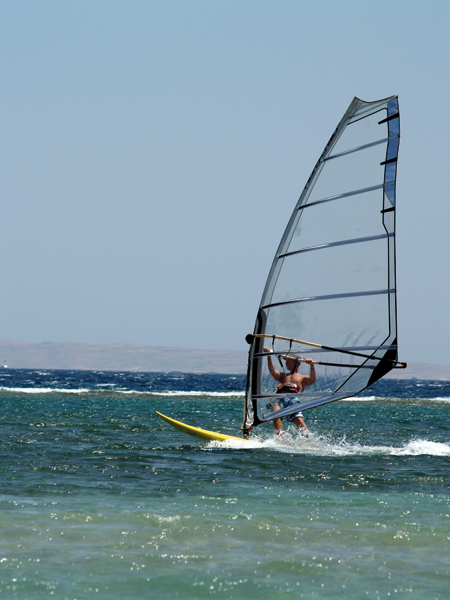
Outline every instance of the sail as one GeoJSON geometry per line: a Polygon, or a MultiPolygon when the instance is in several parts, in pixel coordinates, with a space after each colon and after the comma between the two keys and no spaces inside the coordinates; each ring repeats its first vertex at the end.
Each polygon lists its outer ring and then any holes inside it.
{"type": "MultiPolygon", "coordinates": [[[[398,98],[394,96],[375,102],[365,102],[354,98],[319,159],[294,209],[275,256],[260,303],[253,334],[246,338],[250,344],[243,426],[244,433],[260,423],[357,394],[395,367],[407,366],[398,362],[397,337],[395,250],[395,213],[397,161],[400,133],[398,98]],[[278,396],[275,389],[276,382],[269,373],[267,355],[263,351],[264,346],[270,346],[275,368],[282,371],[282,355],[297,353],[303,358],[312,358],[316,363],[317,381],[297,396],[301,403],[272,413],[271,404],[278,396]]],[[[309,366],[302,364],[300,373],[309,374],[309,366]]]]}

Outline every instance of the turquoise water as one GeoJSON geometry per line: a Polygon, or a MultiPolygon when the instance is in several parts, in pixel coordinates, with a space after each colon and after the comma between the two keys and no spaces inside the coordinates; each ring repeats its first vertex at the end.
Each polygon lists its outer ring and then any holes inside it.
{"type": "Polygon", "coordinates": [[[1,428],[0,517],[2,543],[0,557],[0,593],[2,598],[34,599],[39,598],[234,598],[238,599],[333,598],[359,599],[364,598],[447,598],[450,566],[450,498],[448,477],[450,462],[450,385],[444,382],[382,381],[362,396],[311,411],[304,415],[313,435],[307,440],[288,426],[284,441],[275,440],[271,426],[256,428],[254,437],[262,446],[238,442],[205,444],[176,431],[155,416],[155,409],[196,426],[237,435],[242,421],[243,377],[212,375],[7,371],[0,375],[1,428]]]}

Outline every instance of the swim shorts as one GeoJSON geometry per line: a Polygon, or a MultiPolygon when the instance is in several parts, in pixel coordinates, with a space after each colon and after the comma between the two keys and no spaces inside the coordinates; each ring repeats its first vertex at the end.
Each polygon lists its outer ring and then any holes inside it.
{"type": "MultiPolygon", "coordinates": [[[[274,405],[277,405],[282,409],[292,406],[293,406],[300,403],[300,400],[296,398],[280,398],[279,400],[277,399],[274,403],[274,405]]],[[[303,415],[301,411],[298,412],[287,416],[287,420],[293,421],[294,418],[298,417],[303,418],[303,415]]]]}

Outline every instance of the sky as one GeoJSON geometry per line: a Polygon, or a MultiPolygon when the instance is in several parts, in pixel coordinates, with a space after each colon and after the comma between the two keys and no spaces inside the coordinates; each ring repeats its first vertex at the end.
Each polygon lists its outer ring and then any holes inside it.
{"type": "Polygon", "coordinates": [[[449,174],[450,2],[446,1],[258,0],[130,0],[0,1],[1,251],[0,339],[29,342],[123,343],[245,350],[245,335],[252,331],[265,280],[286,223],[320,154],[354,96],[371,101],[399,94],[402,133],[397,178],[397,259],[399,360],[450,365],[449,174]]]}

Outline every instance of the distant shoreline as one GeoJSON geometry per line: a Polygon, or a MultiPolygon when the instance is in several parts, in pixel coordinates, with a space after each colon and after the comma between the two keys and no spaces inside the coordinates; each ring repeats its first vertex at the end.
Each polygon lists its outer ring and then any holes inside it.
{"type": "MultiPolygon", "coordinates": [[[[53,342],[32,343],[0,340],[0,364],[6,364],[9,368],[38,369],[101,370],[144,372],[166,372],[177,371],[189,373],[205,373],[212,372],[224,374],[245,374],[247,367],[247,351],[241,350],[205,349],[178,347],[125,344],[105,344],[53,342]]],[[[408,369],[393,369],[386,377],[396,379],[450,380],[450,366],[427,363],[414,363],[409,363],[408,369]]]]}
{"type": "Polygon", "coordinates": [[[0,364],[6,363],[9,368],[97,370],[156,372],[165,372],[176,371],[196,373],[216,372],[226,374],[246,373],[247,352],[243,350],[202,349],[178,347],[123,344],[108,344],[53,342],[32,343],[0,340],[0,364]]]}

